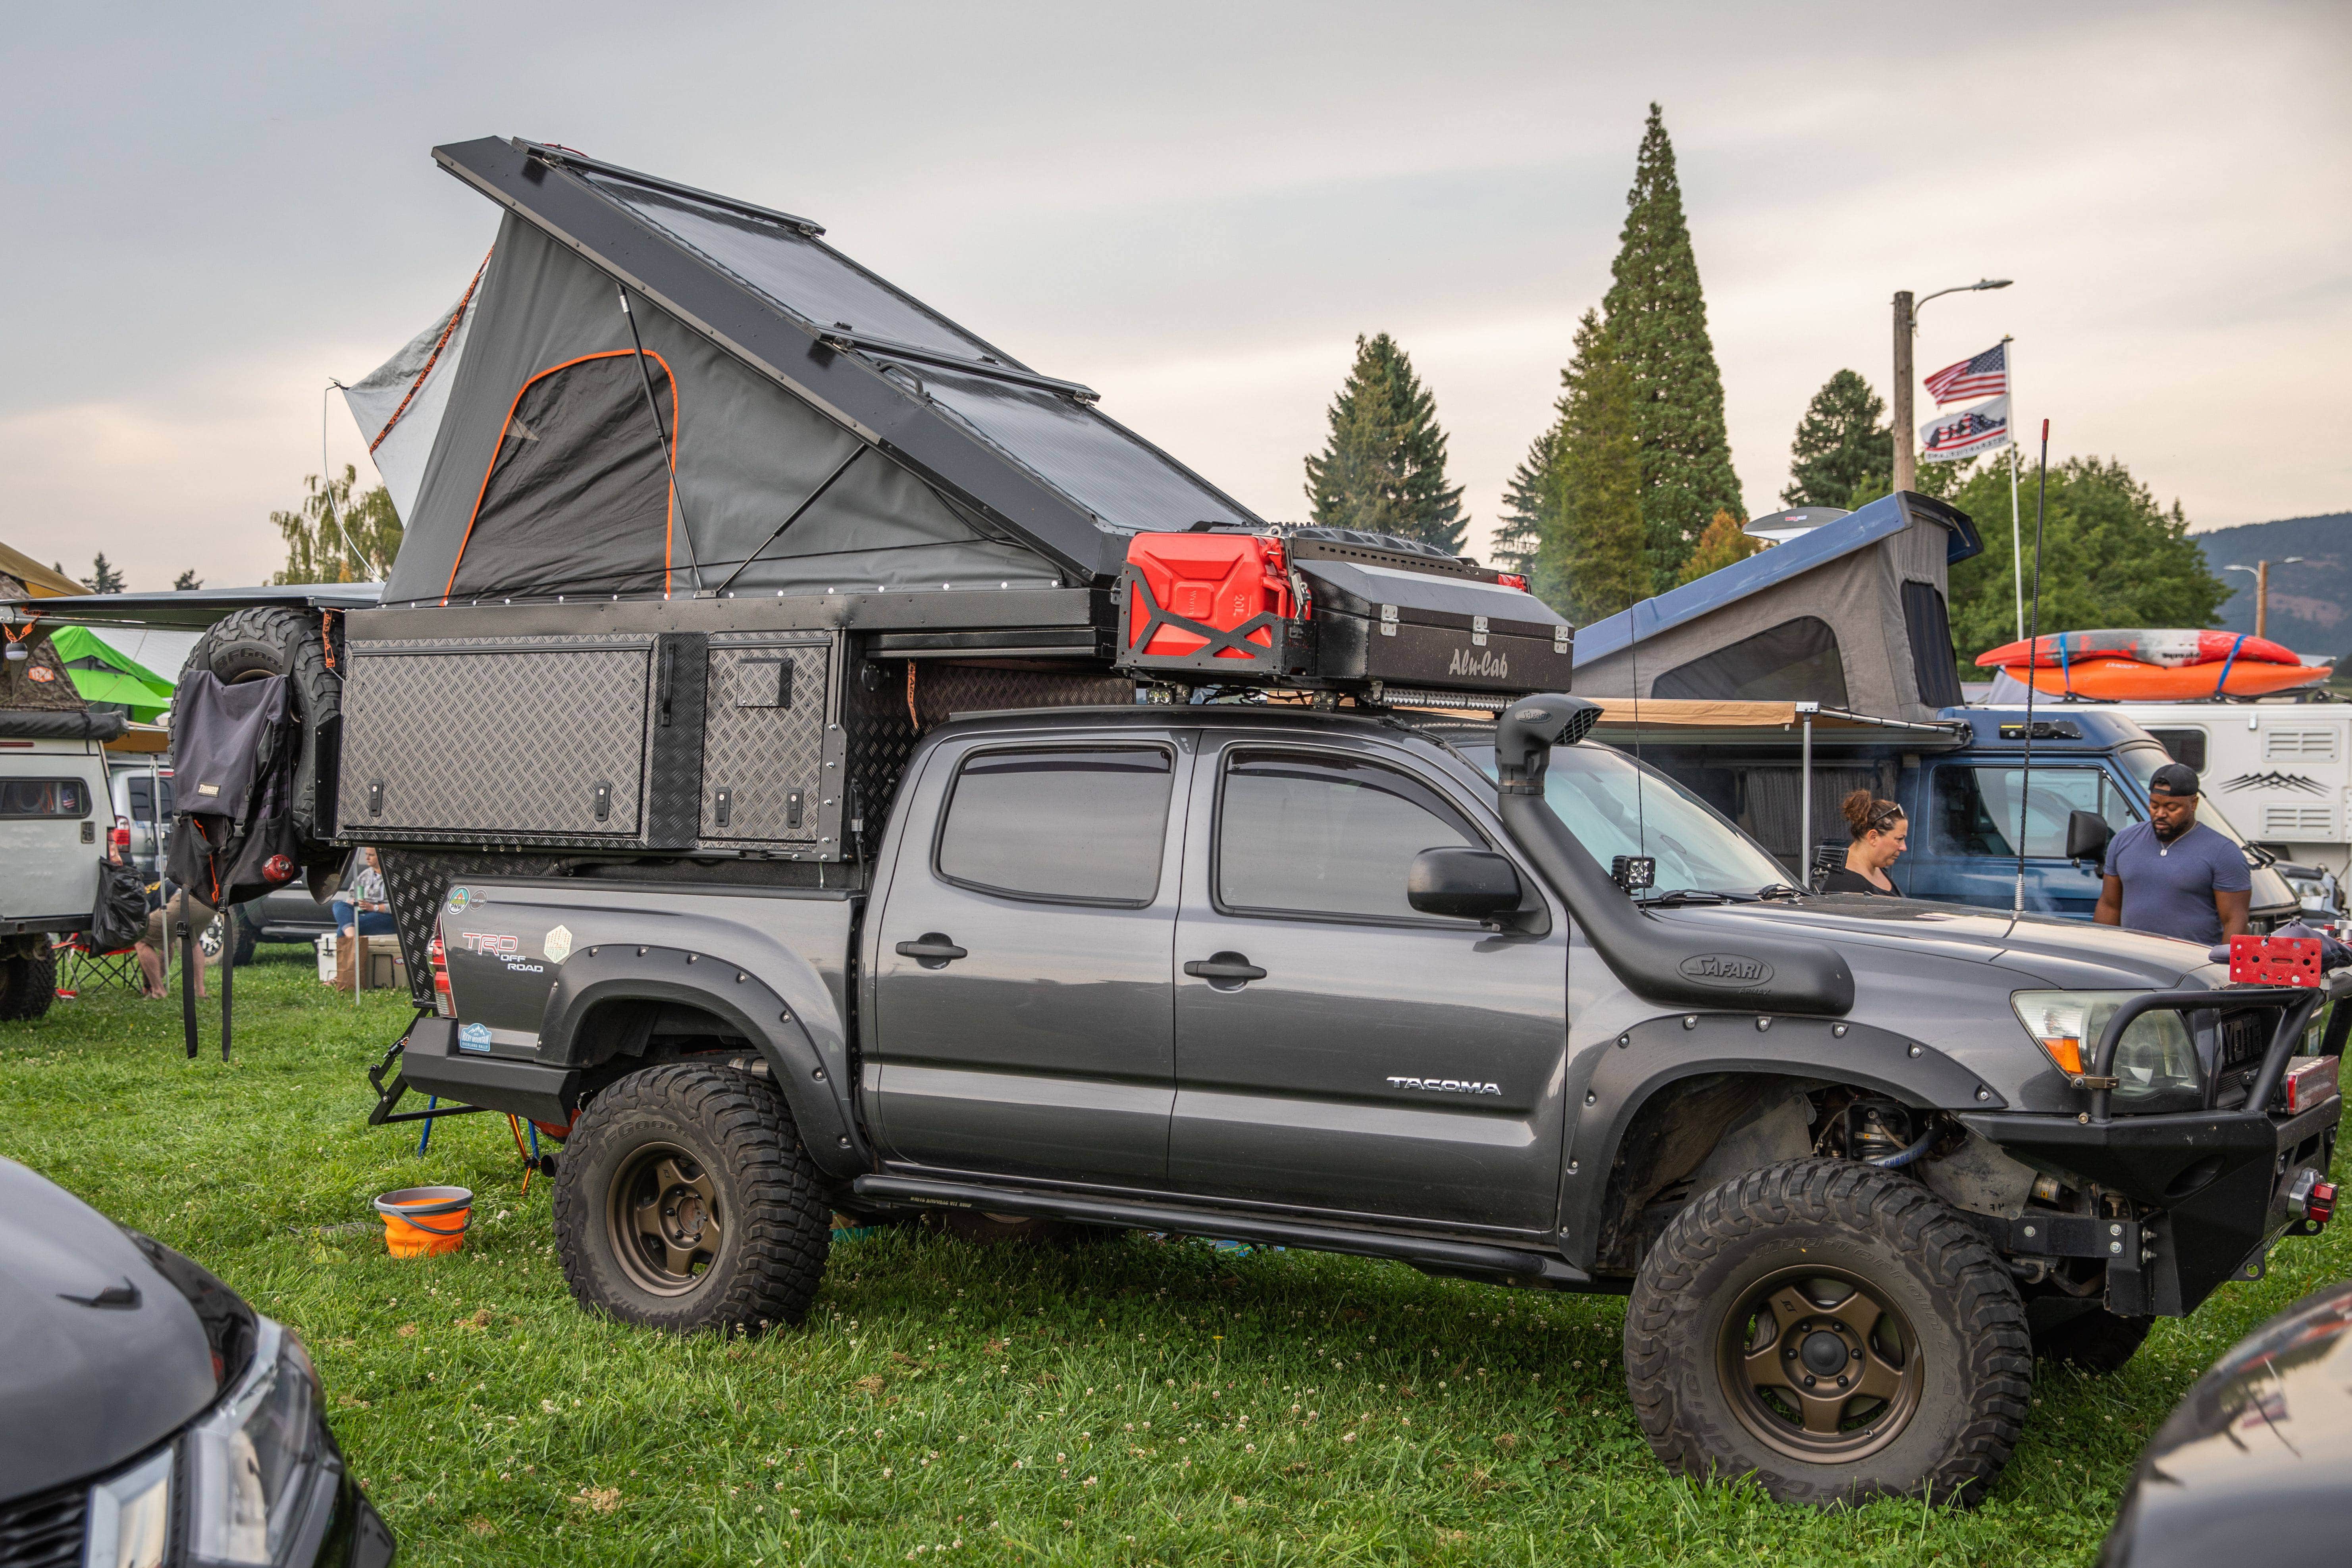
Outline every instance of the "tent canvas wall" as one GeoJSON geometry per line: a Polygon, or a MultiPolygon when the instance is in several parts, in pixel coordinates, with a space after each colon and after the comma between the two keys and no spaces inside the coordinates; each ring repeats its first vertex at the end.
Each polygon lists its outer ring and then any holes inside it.
{"type": "MultiPolygon", "coordinates": [[[[1039,374],[824,245],[818,225],[531,143],[491,139],[436,149],[437,162],[507,208],[492,254],[464,313],[465,339],[439,411],[413,405],[401,421],[413,443],[430,422],[431,437],[386,605],[1104,585],[1117,574],[1128,532],[1212,521],[1259,525],[1247,510],[1097,411],[1088,389],[1039,374]]],[[[371,382],[395,384],[426,340],[423,333],[371,382]]]]}
{"type": "Polygon", "coordinates": [[[1981,552],[1981,543],[1968,516],[1929,497],[1902,491],[1579,631],[1574,691],[1597,698],[1808,700],[1885,717],[1924,721],[1962,701],[1948,620],[1948,565],[1981,552]]]}

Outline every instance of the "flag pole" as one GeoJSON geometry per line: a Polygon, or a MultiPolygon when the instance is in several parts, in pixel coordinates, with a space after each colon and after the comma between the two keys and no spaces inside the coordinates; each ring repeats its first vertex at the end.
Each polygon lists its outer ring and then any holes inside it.
{"type": "MultiPolygon", "coordinates": [[[[2027,636],[2022,573],[2021,538],[2019,500],[2019,470],[2021,464],[2021,448],[2013,437],[2015,424],[2015,391],[2014,355],[2012,350],[2004,353],[2004,374],[2007,392],[2011,398],[2012,525],[2012,554],[2016,607],[2017,636],[2021,641],[2027,636]]],[[[2014,340],[2005,334],[2001,343],[2008,346],[2014,340]]]]}

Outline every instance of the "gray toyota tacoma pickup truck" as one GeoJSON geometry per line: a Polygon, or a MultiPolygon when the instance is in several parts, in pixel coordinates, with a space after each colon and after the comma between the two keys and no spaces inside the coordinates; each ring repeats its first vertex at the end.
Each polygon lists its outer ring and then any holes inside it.
{"type": "Polygon", "coordinates": [[[563,1269],[581,1301],[631,1323],[756,1331],[802,1319],[825,1268],[832,1216],[955,1209],[1024,1224],[1138,1227],[1392,1258],[1430,1272],[1537,1288],[1624,1293],[1627,1381],[1643,1429],[1664,1462],[1695,1477],[1754,1475],[1777,1498],[1822,1504],[1895,1492],[1973,1502],[2007,1461],[2025,1419],[2035,1353],[2119,1366],[2159,1316],[2187,1314],[2228,1279],[2258,1277],[2275,1238],[2326,1224],[2338,1113],[2331,990],[2236,986],[2200,947],[2116,931],[1910,901],[1802,895],[1761,849],[1689,792],[1584,737],[1594,705],[1558,695],[1523,698],[1490,724],[1270,704],[1092,708],[960,716],[923,736],[856,889],[642,874],[464,878],[439,913],[436,1011],[409,1029],[400,1068],[408,1086],[562,1131],[553,1212],[563,1269]]]}

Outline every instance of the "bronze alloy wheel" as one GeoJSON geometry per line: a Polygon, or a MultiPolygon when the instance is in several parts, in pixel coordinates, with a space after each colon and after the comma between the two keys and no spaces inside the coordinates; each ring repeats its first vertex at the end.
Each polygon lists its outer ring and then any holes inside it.
{"type": "Polygon", "coordinates": [[[1840,1269],[1805,1267],[1777,1271],[1752,1285],[1725,1319],[1719,1342],[1719,1369],[1730,1405],[1742,1424],[1759,1439],[1783,1455],[1814,1464],[1850,1461],[1876,1452],[1897,1439],[1918,1407],[1925,1378],[1917,1338],[1902,1313],[1864,1279],[1840,1269]]]}
{"type": "Polygon", "coordinates": [[[612,1181],[605,1213],[612,1252],[635,1286],[658,1296],[679,1296],[695,1289],[718,1256],[723,1238],[724,1217],[713,1178],[691,1155],[673,1143],[650,1142],[635,1149],[612,1181]]]}

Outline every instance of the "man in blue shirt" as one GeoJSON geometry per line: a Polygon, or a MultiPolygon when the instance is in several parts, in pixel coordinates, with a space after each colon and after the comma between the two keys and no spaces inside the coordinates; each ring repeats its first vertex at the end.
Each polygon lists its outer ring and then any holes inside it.
{"type": "Polygon", "coordinates": [[[2176,761],[2156,770],[2149,785],[2150,822],[2133,824],[2113,837],[2105,859],[2102,890],[2094,917],[2097,921],[2188,940],[2208,946],[2247,931],[2252,881],[2243,852],[2225,836],[2196,822],[2200,784],[2195,770],[2176,761]]]}

